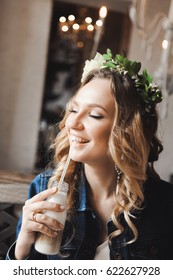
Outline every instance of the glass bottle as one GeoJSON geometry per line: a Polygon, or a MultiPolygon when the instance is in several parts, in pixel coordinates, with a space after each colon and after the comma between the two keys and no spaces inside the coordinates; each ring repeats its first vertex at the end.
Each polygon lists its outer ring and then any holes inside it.
{"type": "MultiPolygon", "coordinates": [[[[44,214],[57,220],[62,224],[64,225],[65,223],[67,212],[66,208],[67,204],[67,194],[69,187],[68,183],[65,182],[59,183],[55,181],[53,184],[53,187],[56,186],[58,187],[58,191],[47,199],[48,201],[55,202],[65,207],[65,210],[62,212],[51,211],[49,210],[44,211],[44,214]]],[[[57,236],[55,237],[51,237],[41,233],[38,233],[38,235],[35,244],[35,249],[39,252],[43,254],[50,255],[57,254],[59,251],[61,243],[62,238],[63,230],[59,230],[57,236]]]]}

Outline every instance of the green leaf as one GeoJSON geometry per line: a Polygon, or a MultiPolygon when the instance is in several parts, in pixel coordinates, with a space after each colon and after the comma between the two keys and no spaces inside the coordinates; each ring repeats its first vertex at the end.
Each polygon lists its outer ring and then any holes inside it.
{"type": "Polygon", "coordinates": [[[118,54],[115,56],[115,58],[118,62],[123,63],[124,61],[124,57],[118,54]]]}
{"type": "Polygon", "coordinates": [[[143,70],[143,75],[146,81],[148,81],[148,83],[151,83],[153,81],[153,77],[152,76],[148,74],[146,69],[143,70]]]}
{"type": "Polygon", "coordinates": [[[133,65],[133,72],[136,74],[138,74],[141,68],[141,63],[139,62],[134,62],[133,65]]]}
{"type": "Polygon", "coordinates": [[[110,60],[111,59],[109,55],[107,54],[103,54],[103,58],[106,60],[110,60]]]}
{"type": "Polygon", "coordinates": [[[111,59],[112,57],[112,53],[110,49],[107,49],[107,54],[108,54],[111,59]]]}
{"type": "Polygon", "coordinates": [[[114,68],[117,66],[112,62],[108,62],[106,63],[107,67],[114,68]]]}

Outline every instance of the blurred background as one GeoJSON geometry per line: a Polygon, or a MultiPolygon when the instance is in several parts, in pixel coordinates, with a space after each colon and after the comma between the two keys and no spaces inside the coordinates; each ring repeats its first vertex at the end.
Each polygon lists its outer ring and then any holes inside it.
{"type": "Polygon", "coordinates": [[[164,149],[157,164],[156,169],[162,178],[173,183],[173,121],[173,48],[172,44],[173,32],[173,0],[62,0],[0,0],[0,7],[0,150],[0,259],[5,257],[8,248],[15,239],[15,227],[23,204],[26,199],[28,187],[33,177],[38,173],[45,169],[51,158],[51,154],[48,148],[58,131],[56,125],[61,119],[66,104],[80,82],[80,78],[85,60],[93,58],[96,51],[104,53],[108,47],[115,53],[125,52],[130,59],[142,62],[143,66],[154,76],[154,80],[160,85],[163,91],[164,100],[159,107],[160,118],[159,135],[164,145],[164,149]]]}
{"type": "Polygon", "coordinates": [[[132,59],[141,61],[148,70],[162,86],[164,92],[165,100],[159,109],[161,114],[160,135],[164,145],[164,150],[156,167],[161,176],[166,180],[170,180],[173,172],[173,150],[172,146],[173,132],[172,120],[173,116],[173,95],[171,95],[173,86],[172,42],[173,26],[173,5],[172,0],[134,0],[94,0],[28,0],[1,0],[0,11],[0,124],[0,170],[14,171],[31,174],[36,173],[45,168],[51,156],[47,149],[54,136],[54,125],[60,121],[66,103],[74,91],[80,80],[81,73],[85,60],[93,57],[96,51],[105,52],[108,46],[115,54],[124,52],[132,59]]]}

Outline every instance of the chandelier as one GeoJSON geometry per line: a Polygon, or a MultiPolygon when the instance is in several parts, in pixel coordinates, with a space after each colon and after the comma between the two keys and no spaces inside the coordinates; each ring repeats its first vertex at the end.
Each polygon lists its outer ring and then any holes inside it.
{"type": "Polygon", "coordinates": [[[78,48],[83,48],[85,44],[83,39],[92,38],[94,37],[94,44],[93,46],[94,50],[98,48],[98,46],[101,36],[103,30],[104,22],[105,19],[107,15],[107,8],[106,6],[102,6],[99,10],[99,18],[94,22],[93,18],[87,15],[86,17],[85,13],[86,15],[86,10],[82,9],[80,9],[79,16],[76,17],[75,15],[71,14],[67,16],[62,16],[59,18],[58,25],[59,34],[65,36],[69,36],[73,38],[76,42],[78,48]]]}

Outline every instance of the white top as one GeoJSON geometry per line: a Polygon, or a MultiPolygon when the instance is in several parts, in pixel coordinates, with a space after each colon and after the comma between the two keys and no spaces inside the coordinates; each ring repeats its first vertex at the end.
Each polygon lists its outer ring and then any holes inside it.
{"type": "Polygon", "coordinates": [[[95,255],[94,260],[109,260],[110,258],[109,251],[108,240],[107,240],[101,244],[97,247],[95,255]]]}

